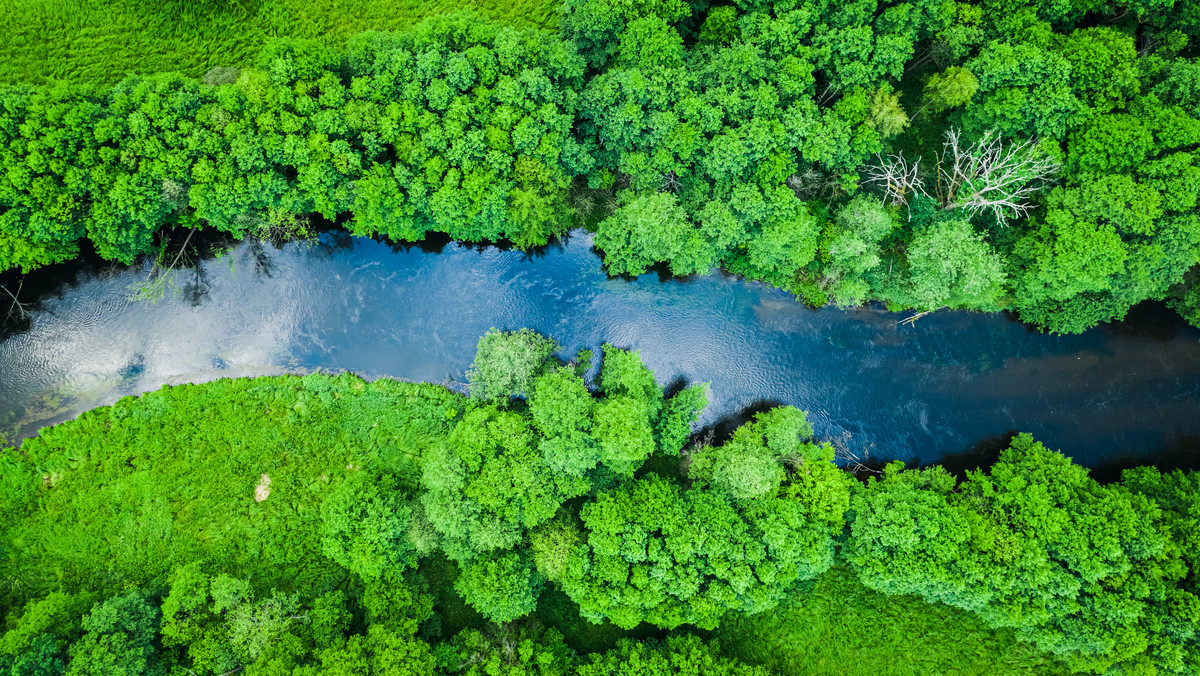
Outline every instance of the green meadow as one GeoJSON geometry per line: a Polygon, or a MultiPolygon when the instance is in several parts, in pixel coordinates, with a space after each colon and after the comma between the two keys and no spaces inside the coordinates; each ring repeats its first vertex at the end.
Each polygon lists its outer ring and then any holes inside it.
{"type": "Polygon", "coordinates": [[[197,3],[180,0],[4,0],[0,5],[0,29],[5,37],[0,43],[0,83],[40,83],[56,79],[98,85],[115,83],[128,74],[179,71],[196,78],[217,67],[241,67],[252,64],[264,44],[276,38],[303,38],[338,43],[359,32],[400,30],[430,16],[466,10],[498,22],[519,27],[554,28],[560,4],[552,0],[282,0],[205,0],[197,3]]]}

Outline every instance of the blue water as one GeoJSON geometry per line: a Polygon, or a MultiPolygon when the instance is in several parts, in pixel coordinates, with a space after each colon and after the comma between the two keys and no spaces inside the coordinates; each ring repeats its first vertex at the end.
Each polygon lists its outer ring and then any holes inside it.
{"type": "Polygon", "coordinates": [[[1139,308],[1130,321],[1069,337],[1043,336],[1001,315],[941,311],[908,326],[880,308],[810,310],[782,291],[723,275],[664,281],[652,273],[633,280],[607,278],[585,232],[578,233],[535,254],[448,244],[438,252],[396,248],[367,239],[327,234],[314,244],[290,244],[281,249],[244,244],[191,270],[172,273],[172,286],[158,302],[132,300],[130,291],[146,278],[146,270],[86,271],[39,300],[29,328],[0,342],[0,427],[11,442],[35,433],[42,426],[165,383],[198,382],[222,377],[342,369],[363,375],[460,384],[479,337],[489,328],[529,327],[555,337],[569,353],[606,342],[638,350],[663,383],[710,381],[711,403],[700,423],[711,426],[756,406],[785,403],[807,410],[819,436],[835,444],[846,459],[932,461],[966,451],[988,437],[1024,430],[1087,465],[1120,458],[1149,457],[1200,438],[1200,333],[1159,308],[1139,308]]]}

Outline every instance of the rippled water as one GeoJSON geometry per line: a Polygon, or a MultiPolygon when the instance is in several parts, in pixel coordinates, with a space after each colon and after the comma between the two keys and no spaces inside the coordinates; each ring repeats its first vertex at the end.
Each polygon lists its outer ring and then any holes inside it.
{"type": "Polygon", "coordinates": [[[748,408],[781,401],[808,410],[819,435],[865,460],[902,459],[927,463],[968,450],[987,437],[1025,430],[1085,464],[1153,454],[1191,444],[1200,433],[1200,333],[1159,308],[1139,308],[1129,322],[1070,337],[1042,336],[1002,316],[943,311],[921,319],[912,326],[897,326],[898,316],[875,308],[810,310],[778,290],[720,275],[664,282],[652,273],[634,280],[608,279],[586,233],[580,233],[531,257],[517,251],[447,245],[438,253],[395,249],[374,241],[327,233],[318,243],[261,250],[246,244],[175,278],[178,288],[157,302],[133,301],[129,290],[145,277],[145,270],[84,274],[41,300],[28,330],[0,342],[0,419],[10,440],[34,434],[40,427],[165,383],[195,382],[230,376],[345,369],[367,376],[453,383],[462,379],[480,335],[490,327],[528,327],[553,335],[569,352],[606,342],[637,349],[663,382],[707,380],[713,388],[704,424],[728,420],[748,408]]]}

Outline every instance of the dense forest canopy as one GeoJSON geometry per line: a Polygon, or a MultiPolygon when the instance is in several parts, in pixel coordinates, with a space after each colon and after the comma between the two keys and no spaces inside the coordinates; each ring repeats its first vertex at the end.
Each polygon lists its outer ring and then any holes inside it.
{"type": "Polygon", "coordinates": [[[170,233],[203,227],[234,236],[303,235],[308,215],[344,220],[352,233],[414,242],[435,231],[466,241],[507,239],[522,247],[539,245],[579,224],[592,228],[610,274],[639,274],[660,263],[674,274],[706,273],[716,266],[779,286],[812,304],[882,302],[892,309],[1010,309],[1044,330],[1074,333],[1115,318],[1145,299],[1165,299],[1193,323],[1200,323],[1200,215],[1198,211],[1200,130],[1200,5],[1179,0],[1129,2],[1018,0],[882,2],[878,0],[743,2],[566,0],[557,33],[500,26],[476,16],[436,17],[404,32],[362,34],[341,44],[282,38],[265,46],[254,68],[216,68],[198,80],[177,74],[134,75],[111,87],[60,82],[0,89],[0,269],[28,270],[76,257],[84,243],[106,258],[127,263],[171,244],[170,233]]]}
{"type": "MultiPolygon", "coordinates": [[[[593,356],[585,351],[564,363],[557,343],[532,331],[491,331],[480,340],[468,396],[434,385],[316,374],[169,387],[89,412],[0,454],[1,674],[447,673],[494,674],[767,674],[735,660],[771,632],[770,618],[797,623],[821,589],[867,588],[910,599],[909,613],[942,603],[962,613],[953,641],[971,643],[962,632],[1008,631],[1010,645],[1023,641],[1047,672],[1189,674],[1200,668],[1200,562],[1192,545],[1200,533],[1200,483],[1195,475],[1139,467],[1107,485],[1026,435],[1017,435],[992,467],[955,476],[938,467],[906,470],[898,461],[864,482],[836,465],[834,447],[815,441],[804,412],[785,406],[759,412],[720,442],[689,439],[708,392],[702,383],[667,394],[636,353],[605,345],[596,378],[587,380],[593,356]],[[714,629],[728,649],[695,633],[714,629]]],[[[865,599],[860,590],[831,601],[839,618],[865,599]]],[[[781,645],[812,643],[795,633],[781,645]]]]}

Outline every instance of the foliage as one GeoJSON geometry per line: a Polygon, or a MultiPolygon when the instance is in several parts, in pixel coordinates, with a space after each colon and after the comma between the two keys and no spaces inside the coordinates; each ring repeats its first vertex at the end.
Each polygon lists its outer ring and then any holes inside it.
{"type": "Polygon", "coordinates": [[[548,629],[535,622],[515,626],[490,625],[486,630],[468,629],[458,633],[450,643],[442,645],[439,656],[446,673],[473,676],[565,676],[574,673],[575,654],[564,642],[562,634],[554,629],[548,629]]]}
{"type": "Polygon", "coordinates": [[[536,448],[529,424],[521,414],[485,406],[467,412],[444,443],[429,449],[422,458],[422,499],[428,519],[443,536],[443,550],[454,560],[465,563],[484,553],[512,548],[520,542],[526,529],[533,528],[552,518],[564,500],[583,494],[588,488],[587,481],[579,477],[552,472],[536,448]]]}
{"type": "Polygon", "coordinates": [[[353,233],[416,241],[432,230],[473,241],[508,238],[523,246],[539,245],[563,231],[568,221],[563,199],[571,177],[590,169],[590,158],[571,133],[584,66],[571,45],[542,32],[504,28],[466,16],[433,18],[403,33],[366,33],[336,48],[310,41],[278,40],[264,46],[256,68],[243,69],[234,82],[210,86],[175,74],[131,76],[110,89],[61,85],[0,90],[0,271],[17,266],[25,270],[74,257],[78,241],[86,235],[102,256],[128,263],[152,250],[154,234],[165,227],[202,225],[240,237],[265,233],[314,212],[329,218],[351,213],[353,233]]]}
{"type": "Polygon", "coordinates": [[[905,473],[890,465],[884,480],[853,497],[846,557],[866,586],[891,594],[913,594],[975,612],[991,626],[1015,628],[1016,635],[1061,658],[1074,669],[1101,672],[1115,666],[1139,661],[1147,646],[1147,631],[1157,623],[1145,621],[1152,601],[1163,592],[1162,569],[1155,563],[1162,554],[1168,537],[1155,524],[1160,518],[1157,504],[1120,488],[1096,484],[1084,469],[1021,434],[988,473],[976,470],[960,483],[939,467],[905,473]]]}
{"type": "MultiPolygon", "coordinates": [[[[830,462],[833,450],[826,448],[810,452],[805,460],[797,460],[796,480],[780,491],[778,482],[755,493],[705,490],[698,486],[683,490],[652,474],[601,494],[579,511],[588,539],[576,545],[560,584],[580,606],[582,615],[594,621],[607,617],[620,627],[631,628],[644,621],[670,628],[686,623],[712,628],[725,611],[735,609],[756,612],[774,607],[798,579],[810,579],[827,569],[833,558],[832,536],[842,528],[849,486],[830,462]]],[[[802,454],[800,437],[806,433],[803,413],[782,408],[778,414],[764,416],[734,437],[739,449],[761,444],[780,454],[802,454]]]]}
{"type": "Polygon", "coordinates": [[[1016,286],[1015,305],[1026,316],[1056,332],[1076,332],[1102,321],[1122,318],[1130,307],[1146,299],[1162,299],[1200,259],[1200,224],[1195,213],[1200,176],[1193,151],[1200,142],[1200,120],[1187,116],[1183,110],[1147,96],[1131,104],[1136,114],[1114,113],[1096,116],[1071,137],[1066,159],[1073,178],[1049,194],[1046,215],[1016,243],[1014,254],[1023,267],[1016,286]]]}
{"type": "Polygon", "coordinates": [[[1000,308],[1006,277],[1005,262],[980,235],[965,218],[943,218],[914,235],[906,253],[908,288],[894,296],[880,294],[884,300],[925,310],[932,310],[944,307],[964,307],[994,310],[1000,308]]]}
{"type": "Polygon", "coordinates": [[[829,261],[817,283],[833,302],[841,306],[861,304],[869,297],[870,285],[866,275],[882,262],[880,242],[896,227],[895,217],[878,202],[864,195],[854,198],[841,209],[824,236],[824,255],[829,261]]]}
{"type": "Polygon", "coordinates": [[[388,486],[395,481],[389,476],[380,477],[380,488],[364,473],[356,472],[351,474],[326,498],[321,507],[323,525],[322,550],[325,555],[352,572],[364,578],[377,578],[390,568],[416,564],[416,552],[406,533],[412,514],[412,508],[394,486],[388,486]]]}
{"type": "Polygon", "coordinates": [[[83,618],[82,624],[85,634],[70,646],[70,663],[65,673],[69,676],[103,673],[118,676],[156,675],[165,673],[152,644],[156,634],[160,615],[159,609],[149,598],[145,591],[136,589],[97,604],[83,618]]]}
{"type": "Polygon", "coordinates": [[[528,614],[535,609],[542,582],[528,553],[519,550],[496,554],[485,554],[465,566],[455,585],[456,590],[474,607],[492,622],[506,623],[528,614]]]}
{"type": "Polygon", "coordinates": [[[543,372],[553,354],[560,349],[556,342],[527,329],[504,333],[494,328],[488,331],[479,341],[475,360],[467,372],[472,397],[502,401],[511,396],[527,396],[532,393],[534,380],[543,372]]]}
{"type": "Polygon", "coordinates": [[[605,253],[605,265],[610,273],[640,275],[657,261],[667,262],[673,275],[684,275],[707,272],[714,262],[703,239],[688,222],[686,213],[671,193],[658,193],[633,198],[600,223],[594,244],[605,253]]]}

